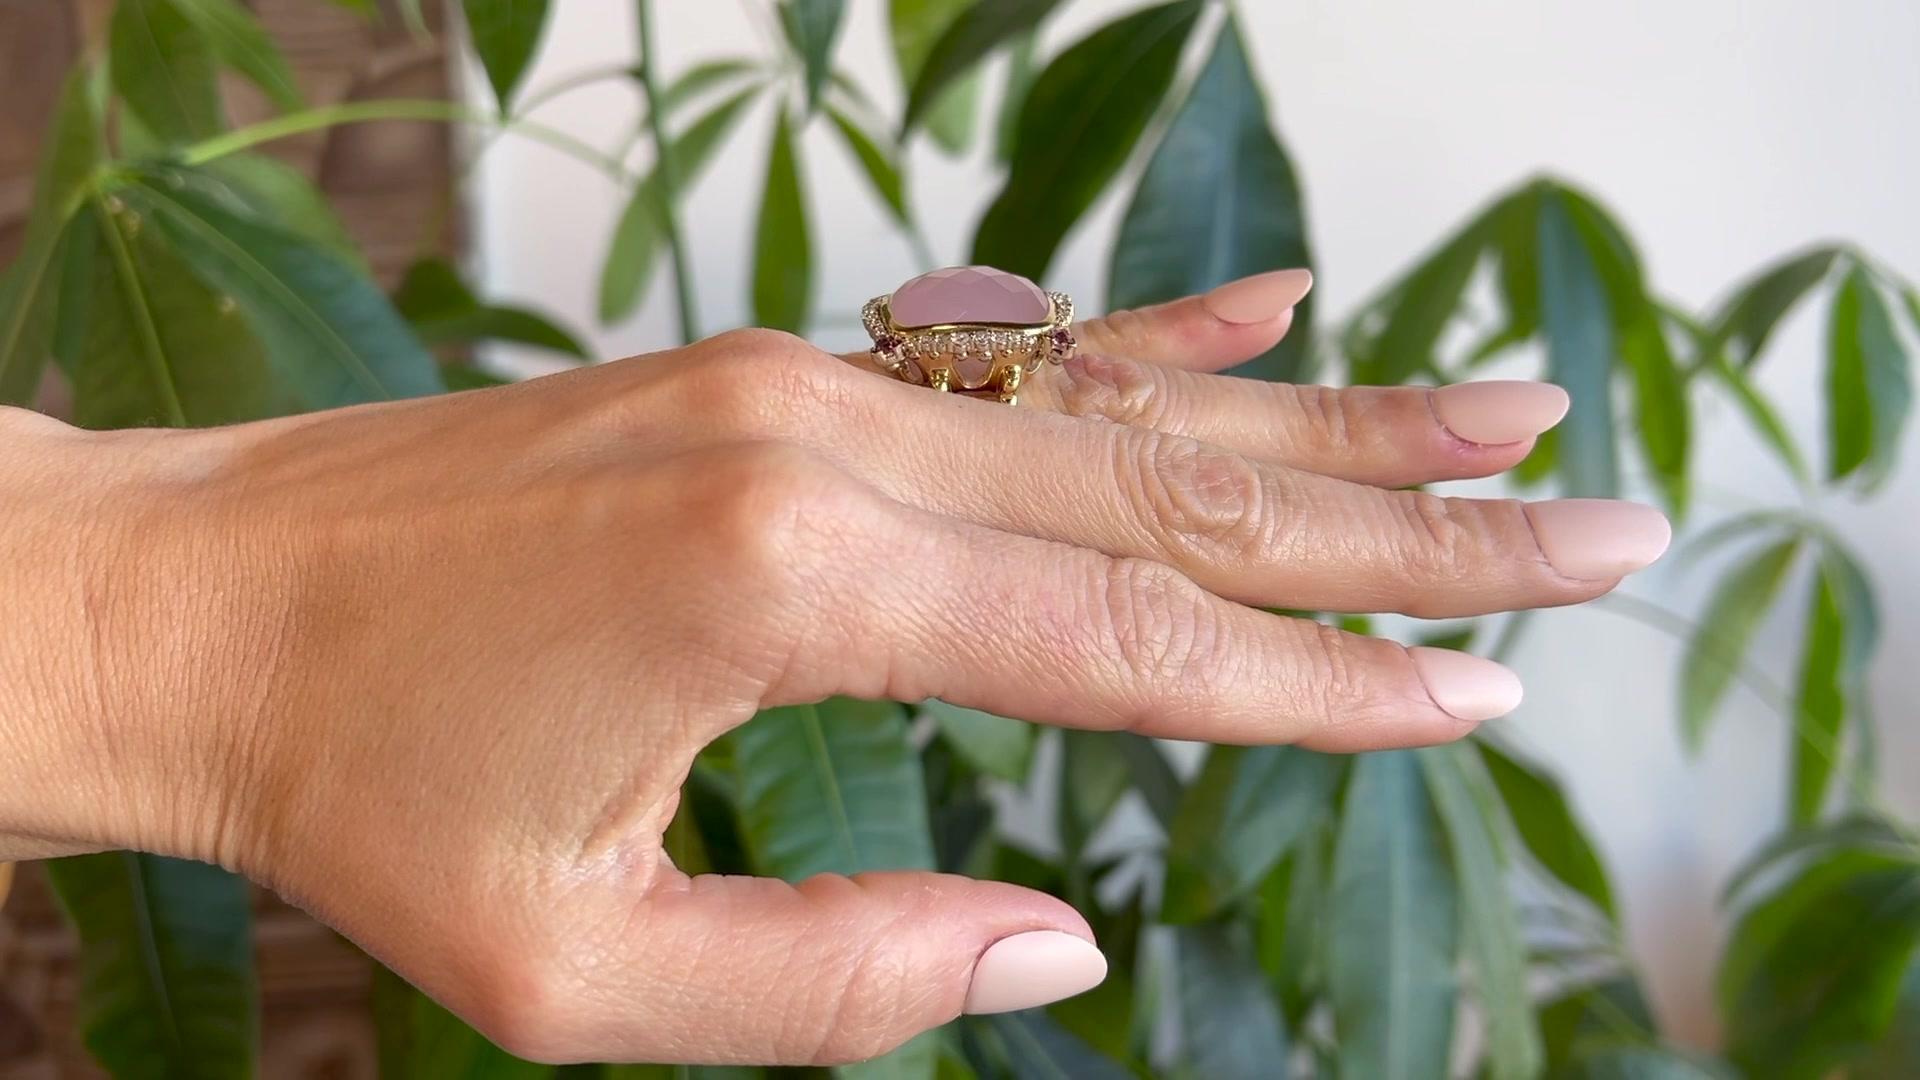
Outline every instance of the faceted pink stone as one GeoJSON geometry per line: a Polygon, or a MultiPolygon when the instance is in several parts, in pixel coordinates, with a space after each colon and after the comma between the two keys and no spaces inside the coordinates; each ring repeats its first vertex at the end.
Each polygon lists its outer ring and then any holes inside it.
{"type": "Polygon", "coordinates": [[[984,266],[946,268],[923,274],[903,284],[889,299],[888,310],[894,324],[907,329],[943,324],[974,323],[1039,324],[1047,321],[1051,308],[1046,294],[1028,278],[984,266]]]}

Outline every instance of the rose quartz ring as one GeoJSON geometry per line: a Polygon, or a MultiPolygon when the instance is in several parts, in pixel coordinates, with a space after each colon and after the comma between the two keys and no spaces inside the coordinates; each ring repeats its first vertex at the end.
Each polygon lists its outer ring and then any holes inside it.
{"type": "Polygon", "coordinates": [[[913,278],[890,295],[869,300],[862,313],[876,363],[902,380],[940,390],[988,396],[1013,404],[1022,381],[1045,361],[1059,363],[1071,357],[1077,345],[1072,332],[1072,302],[1064,293],[1047,293],[1026,278],[986,266],[944,268],[913,278]]]}

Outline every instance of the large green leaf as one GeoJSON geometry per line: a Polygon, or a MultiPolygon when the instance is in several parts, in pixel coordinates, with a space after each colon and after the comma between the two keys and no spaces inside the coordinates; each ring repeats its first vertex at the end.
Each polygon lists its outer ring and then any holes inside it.
{"type": "Polygon", "coordinates": [[[977,0],[955,15],[952,1],[922,0],[917,3],[895,0],[892,11],[894,42],[903,77],[910,87],[902,123],[902,134],[912,129],[955,83],[970,72],[999,45],[1034,28],[1057,6],[1060,0],[977,0]],[[941,26],[935,37],[931,28],[941,26]]]}
{"type": "Polygon", "coordinates": [[[375,972],[374,1013],[378,1027],[382,1080],[543,1080],[556,1074],[556,1068],[520,1060],[497,1047],[457,1017],[389,971],[381,967],[375,972]]]}
{"type": "MultiPolygon", "coordinates": [[[[888,17],[900,79],[910,89],[940,37],[973,0],[890,0],[888,17]]],[[[949,154],[960,154],[971,141],[982,82],[979,64],[940,90],[920,121],[938,147],[949,154]]]]}
{"type": "Polygon", "coordinates": [[[1569,392],[1573,403],[1565,420],[1555,429],[1559,471],[1569,495],[1611,497],[1619,491],[1611,387],[1612,367],[1617,346],[1605,284],[1562,192],[1551,189],[1540,194],[1537,228],[1542,317],[1550,377],[1569,392]]]}
{"type": "MultiPolygon", "coordinates": [[[[45,140],[19,254],[0,277],[0,404],[30,404],[53,344],[59,307],[58,287],[69,259],[62,259],[61,236],[68,222],[82,205],[94,171],[103,154],[97,110],[90,89],[90,73],[83,64],[68,76],[45,140]]],[[[82,266],[75,276],[85,281],[91,274],[82,266]]]]}
{"type": "Polygon", "coordinates": [[[755,321],[762,326],[800,332],[808,323],[813,289],[811,239],[798,159],[798,146],[787,115],[782,110],[772,132],[764,192],[757,223],[751,295],[755,321]]]}
{"type": "Polygon", "coordinates": [[[1886,1033],[1863,1058],[1853,1063],[1848,1073],[1849,1080],[1909,1080],[1920,1075],[1920,964],[1915,964],[1907,973],[1892,1020],[1886,1033]]]}
{"type": "Polygon", "coordinates": [[[538,47],[546,23],[548,0],[462,0],[473,46],[485,70],[502,113],[509,111],[514,92],[525,73],[538,47]]]}
{"type": "Polygon", "coordinates": [[[225,186],[257,217],[328,247],[354,266],[364,267],[365,263],[347,229],[319,188],[296,168],[276,158],[258,153],[235,153],[210,162],[198,168],[225,186]]]}
{"type": "Polygon", "coordinates": [[[1872,1044],[1889,1027],[1920,936],[1920,871],[1911,862],[1855,851],[1844,851],[1814,862],[1748,911],[1735,928],[1724,955],[1718,982],[1730,1053],[1735,1062],[1772,1078],[1824,1077],[1872,1044]]]}
{"type": "Polygon", "coordinates": [[[1682,666],[1680,704],[1682,733],[1687,747],[1696,752],[1704,743],[1714,710],[1745,660],[1746,650],[1762,618],[1768,613],[1800,548],[1800,537],[1794,536],[1766,546],[1730,569],[1717,585],[1688,643],[1682,666]]]}
{"type": "Polygon", "coordinates": [[[80,1026],[88,1049],[119,1080],[225,1080],[252,1076],[258,1049],[258,990],[253,964],[249,894],[245,881],[207,864],[125,852],[107,852],[48,862],[48,875],[80,939],[81,986],[79,996],[80,1026]]]}
{"type": "Polygon", "coordinates": [[[1331,905],[1327,915],[1328,979],[1343,1075],[1391,1080],[1446,1077],[1455,1016],[1457,920],[1456,884],[1447,861],[1446,845],[1423,782],[1418,758],[1409,750],[1366,754],[1355,761],[1347,788],[1334,861],[1331,905]]]}
{"type": "Polygon", "coordinates": [[[1456,744],[1419,751],[1427,784],[1447,837],[1455,878],[1461,890],[1462,936],[1475,978],[1475,991],[1486,1025],[1486,1054],[1494,1080],[1524,1080],[1537,1074],[1543,1057],[1540,1038],[1532,1013],[1527,978],[1526,944],[1509,894],[1506,868],[1495,829],[1474,789],[1489,784],[1469,747],[1456,744]]]}
{"type": "Polygon", "coordinates": [[[1288,1053],[1288,1032],[1243,927],[1235,923],[1182,928],[1176,935],[1183,1043],[1182,1064],[1190,1076],[1213,1080],[1260,1080],[1282,1074],[1288,1053]]]}
{"type": "Polygon", "coordinates": [[[952,705],[937,699],[929,699],[923,706],[924,711],[934,719],[943,738],[971,764],[983,772],[1014,783],[1024,783],[1030,768],[1036,736],[1036,727],[1025,722],[952,705]]]}
{"type": "Polygon", "coordinates": [[[232,299],[267,349],[283,387],[311,409],[431,394],[445,389],[432,359],[374,283],[331,250],[308,239],[257,220],[231,201],[216,184],[185,169],[155,169],[142,174],[119,196],[163,231],[174,251],[202,279],[232,299]]]}
{"type": "MultiPolygon", "coordinates": [[[[1204,292],[1231,280],[1280,267],[1308,267],[1311,261],[1299,188],[1291,162],[1274,134],[1262,92],[1249,63],[1236,20],[1227,19],[1208,62],[1152,156],[1123,219],[1112,254],[1108,310],[1128,309],[1204,292]]],[[[1312,339],[1311,304],[1302,300],[1287,337],[1254,363],[1256,373],[1275,379],[1296,380],[1305,368],[1305,352],[1312,339]]]]}
{"type": "Polygon", "coordinates": [[[1162,920],[1177,924],[1209,918],[1253,890],[1298,840],[1308,835],[1328,808],[1345,764],[1344,759],[1285,746],[1241,747],[1216,746],[1209,750],[1204,769],[1186,791],[1170,830],[1162,920]]]}
{"type": "Polygon", "coordinates": [[[1538,1012],[1547,1074],[1556,1078],[1580,1076],[1579,1063],[1595,1060],[1624,1047],[1653,1046],[1657,1041],[1657,1026],[1640,986],[1630,974],[1618,974],[1559,988],[1558,996],[1544,1003],[1538,1012]]]}
{"type": "Polygon", "coordinates": [[[768,710],[732,734],[744,834],[757,870],[793,881],[826,872],[847,874],[876,869],[930,869],[934,863],[919,762],[909,739],[904,711],[897,705],[836,698],[819,704],[768,710]]]}
{"type": "Polygon", "coordinates": [[[1618,915],[1608,876],[1590,840],[1575,818],[1564,793],[1553,779],[1483,739],[1475,741],[1489,775],[1508,810],[1508,814],[1523,845],[1538,864],[1560,882],[1589,900],[1611,920],[1618,915]]]}
{"type": "Polygon", "coordinates": [[[411,265],[393,299],[397,310],[407,319],[422,342],[432,347],[445,344],[466,345],[486,341],[517,343],[561,353],[578,359],[587,360],[586,350],[573,336],[544,316],[530,310],[508,306],[484,304],[462,282],[450,264],[439,258],[426,258],[411,265]]]}
{"type": "Polygon", "coordinates": [[[837,1080],[936,1080],[943,1037],[939,1028],[922,1033],[896,1049],[879,1057],[855,1064],[836,1067],[833,1072],[837,1080]]]}
{"type": "Polygon", "coordinates": [[[828,114],[834,128],[841,136],[875,190],[895,218],[904,224],[909,220],[904,183],[899,162],[893,147],[883,148],[874,136],[865,130],[856,119],[844,110],[829,107],[828,114]]]}
{"type": "Polygon", "coordinates": [[[1269,875],[1259,891],[1257,946],[1261,965],[1275,987],[1290,1025],[1296,1028],[1319,999],[1325,983],[1326,950],[1322,945],[1328,906],[1333,822],[1329,820],[1316,824],[1269,875]]]}
{"type": "Polygon", "coordinates": [[[1127,790],[1131,775],[1130,766],[1117,741],[1102,733],[1068,729],[1060,733],[1060,777],[1057,813],[1060,842],[1072,861],[1076,860],[1127,790]]]}
{"type": "Polygon", "coordinates": [[[630,315],[644,298],[663,249],[668,189],[679,199],[724,142],[726,135],[759,92],[757,87],[744,90],[721,102],[672,140],[671,156],[675,171],[674,182],[669,189],[657,167],[637,184],[616,226],[603,267],[599,287],[598,313],[602,322],[612,322],[630,315]]]}
{"type": "Polygon", "coordinates": [[[1837,247],[1821,246],[1788,257],[1764,269],[1738,287],[1712,322],[1712,340],[1727,349],[1741,366],[1749,365],[1759,357],[1774,330],[1797,302],[1827,277],[1842,252],[1837,247]]]}
{"type": "Polygon", "coordinates": [[[1119,1063],[1102,1054],[1060,1026],[1042,1010],[1035,1009],[971,1019],[966,1022],[973,1036],[988,1047],[988,1051],[1006,1070],[1002,1075],[1028,1080],[1133,1080],[1133,1074],[1119,1063]]]}
{"type": "Polygon", "coordinates": [[[1847,815],[1790,829],[1774,837],[1733,871],[1723,891],[1723,901],[1730,906],[1749,906],[1748,890],[1760,882],[1777,879],[1783,871],[1843,851],[1866,853],[1888,860],[1905,861],[1920,871],[1920,847],[1899,822],[1874,812],[1856,811],[1847,815]]]}
{"type": "Polygon", "coordinates": [[[1036,80],[1023,108],[1010,176],[977,229],[972,260],[1037,279],[1043,276],[1062,239],[1121,169],[1171,85],[1185,42],[1204,8],[1200,0],[1179,0],[1130,14],[1093,32],[1058,56],[1036,80]]]}
{"type": "Polygon", "coordinates": [[[95,201],[95,227],[87,232],[95,247],[86,257],[94,272],[89,286],[82,345],[71,370],[76,423],[95,429],[156,426],[211,426],[285,414],[298,409],[299,402],[282,390],[265,351],[234,304],[205,286],[165,244],[157,230],[141,227],[140,219],[126,207],[111,211],[104,200],[95,201]]]}
{"type": "Polygon", "coordinates": [[[1457,315],[1474,272],[1504,223],[1529,210],[1533,203],[1520,201],[1523,193],[1498,200],[1478,213],[1361,311],[1343,336],[1343,347],[1349,359],[1353,381],[1368,384],[1399,384],[1420,373],[1438,369],[1437,349],[1441,336],[1457,315]]]}
{"type": "Polygon", "coordinates": [[[807,105],[810,110],[816,107],[832,70],[832,51],[840,30],[845,11],[845,0],[784,0],[780,10],[782,24],[790,42],[803,63],[807,105]]]}
{"type": "Polygon", "coordinates": [[[223,106],[218,85],[218,65],[211,40],[170,0],[123,0],[116,4],[109,31],[110,70],[114,86],[125,105],[151,134],[166,142],[185,142],[210,137],[224,126],[223,106]]]}
{"type": "Polygon", "coordinates": [[[1816,573],[1813,578],[1794,708],[1788,803],[1789,819],[1796,824],[1810,823],[1819,815],[1840,755],[1847,696],[1844,674],[1846,620],[1831,581],[1825,573],[1816,573]]]}
{"type": "Polygon", "coordinates": [[[180,12],[199,29],[218,59],[254,83],[282,110],[302,108],[303,100],[283,55],[251,12],[235,0],[174,0],[180,12]]]}
{"type": "MultiPolygon", "coordinates": [[[[1004,91],[993,133],[996,160],[1003,165],[1011,161],[1017,139],[1020,112],[1039,72],[1037,31],[1030,31],[1015,38],[1009,48],[1009,59],[1004,91]]],[[[934,118],[929,120],[929,128],[938,136],[938,106],[934,118]]]]}
{"type": "Polygon", "coordinates": [[[1857,265],[1846,276],[1833,301],[1830,320],[1827,377],[1828,405],[1829,479],[1838,480],[1858,474],[1870,489],[1891,474],[1912,402],[1913,393],[1909,359],[1895,330],[1887,304],[1867,269],[1857,265]]]}

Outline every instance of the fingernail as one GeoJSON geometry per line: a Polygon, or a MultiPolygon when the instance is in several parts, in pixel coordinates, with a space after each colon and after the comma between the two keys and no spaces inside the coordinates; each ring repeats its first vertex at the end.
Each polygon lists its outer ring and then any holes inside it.
{"type": "Polygon", "coordinates": [[[1609,580],[1637,571],[1656,561],[1666,551],[1671,539],[1671,526],[1664,515],[1652,507],[1636,503],[1606,499],[1572,498],[1530,503],[1524,508],[1532,523],[1541,550],[1554,569],[1566,577],[1588,580],[1609,580]]]}
{"type": "Polygon", "coordinates": [[[1305,269],[1283,269],[1245,277],[1219,286],[1203,296],[1202,305],[1217,318],[1230,324],[1245,325],[1266,322],[1297,304],[1311,290],[1313,279],[1311,272],[1305,269]]]}
{"type": "Polygon", "coordinates": [[[1447,713],[1461,720],[1476,723],[1510,714],[1520,703],[1523,695],[1522,683],[1514,672],[1497,662],[1455,650],[1421,646],[1408,649],[1414,666],[1434,703],[1447,713]]]}
{"type": "Polygon", "coordinates": [[[1000,940],[988,947],[977,960],[963,1012],[974,1015],[1007,1012],[1045,1005],[1089,990],[1104,980],[1108,967],[1106,958],[1094,945],[1070,933],[1049,930],[1019,933],[1000,940]]]}
{"type": "Polygon", "coordinates": [[[1436,417],[1449,432],[1467,442],[1489,445],[1512,443],[1537,436],[1556,425],[1568,411],[1570,400],[1565,390],[1555,384],[1520,380],[1496,380],[1453,384],[1433,390],[1431,400],[1436,417]]]}

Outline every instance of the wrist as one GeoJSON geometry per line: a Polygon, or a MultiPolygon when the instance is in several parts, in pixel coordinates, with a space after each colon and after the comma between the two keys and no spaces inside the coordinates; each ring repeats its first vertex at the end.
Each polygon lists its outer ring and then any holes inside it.
{"type": "Polygon", "coordinates": [[[16,410],[0,410],[0,594],[9,598],[0,628],[0,859],[49,857],[115,847],[218,860],[224,855],[219,792],[229,765],[231,712],[208,692],[207,663],[220,655],[209,632],[216,595],[190,579],[192,539],[174,523],[193,514],[179,466],[193,459],[192,435],[166,432],[88,432],[16,410]]]}

